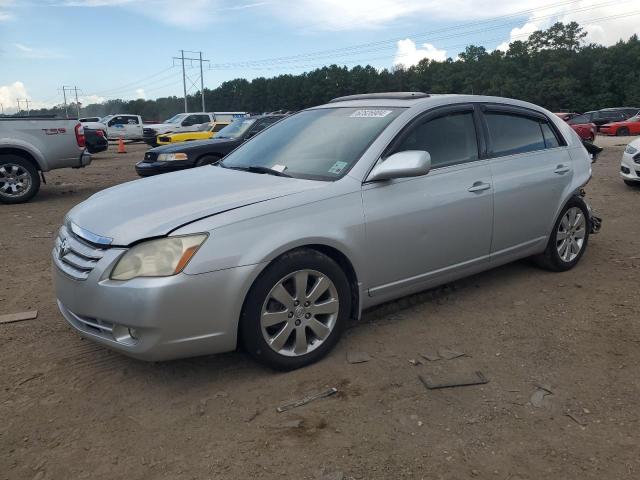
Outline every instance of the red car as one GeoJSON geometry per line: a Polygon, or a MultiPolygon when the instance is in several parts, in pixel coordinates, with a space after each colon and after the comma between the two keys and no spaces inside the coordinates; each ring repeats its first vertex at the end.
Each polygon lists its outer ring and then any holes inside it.
{"type": "Polygon", "coordinates": [[[600,130],[603,134],[617,136],[640,135],[640,113],[628,119],[623,121],[608,123],[600,127],[600,130]]]}
{"type": "Polygon", "coordinates": [[[595,138],[597,130],[597,126],[593,123],[590,122],[588,116],[575,113],[567,113],[564,112],[560,113],[554,113],[560,118],[567,122],[571,127],[583,140],[587,140],[592,142],[595,138]]]}

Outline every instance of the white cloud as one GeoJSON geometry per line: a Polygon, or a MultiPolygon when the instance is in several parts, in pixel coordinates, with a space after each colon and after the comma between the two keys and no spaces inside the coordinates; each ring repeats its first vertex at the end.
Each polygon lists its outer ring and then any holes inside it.
{"type": "Polygon", "coordinates": [[[56,59],[65,58],[65,55],[57,51],[46,48],[33,47],[20,43],[14,43],[15,51],[18,57],[22,58],[35,59],[56,59]]]}
{"type": "Polygon", "coordinates": [[[13,16],[6,12],[0,11],[0,22],[5,21],[7,21],[13,19],[13,16]]]}
{"type": "Polygon", "coordinates": [[[536,24],[531,22],[527,22],[521,27],[517,27],[512,29],[510,33],[510,37],[508,41],[503,42],[495,48],[498,50],[507,51],[511,42],[518,40],[525,40],[535,31],[540,29],[536,24]]]}
{"type": "Polygon", "coordinates": [[[146,97],[145,92],[143,88],[139,88],[135,90],[135,98],[138,99],[146,99],[146,97]]]}
{"type": "Polygon", "coordinates": [[[0,85],[0,104],[2,104],[5,113],[15,112],[17,109],[17,103],[16,99],[30,99],[25,86],[21,81],[16,81],[8,85],[0,85]]]}
{"type": "Polygon", "coordinates": [[[429,43],[424,43],[421,48],[417,48],[415,42],[408,38],[397,42],[397,49],[393,64],[397,66],[402,65],[408,67],[417,64],[421,60],[426,58],[437,61],[445,61],[447,57],[446,54],[446,50],[439,49],[429,43]]]}
{"type": "Polygon", "coordinates": [[[79,102],[84,106],[91,104],[99,103],[103,103],[106,100],[105,97],[100,96],[96,95],[85,95],[87,96],[83,96],[79,97],[79,102]]]}

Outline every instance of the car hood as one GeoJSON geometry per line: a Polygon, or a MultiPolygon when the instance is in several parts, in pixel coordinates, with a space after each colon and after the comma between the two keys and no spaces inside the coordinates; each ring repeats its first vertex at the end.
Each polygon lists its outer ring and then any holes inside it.
{"type": "Polygon", "coordinates": [[[231,210],[285,196],[297,194],[316,188],[321,188],[328,183],[246,172],[211,166],[197,168],[133,181],[97,193],[71,210],[68,215],[70,221],[93,234],[112,239],[111,245],[125,246],[142,239],[166,235],[177,228],[197,220],[231,210]]]}

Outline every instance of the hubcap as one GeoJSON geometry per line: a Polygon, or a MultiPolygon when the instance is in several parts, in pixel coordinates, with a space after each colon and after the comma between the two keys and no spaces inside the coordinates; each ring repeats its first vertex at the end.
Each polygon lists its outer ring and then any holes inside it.
{"type": "Polygon", "coordinates": [[[577,207],[571,207],[563,216],[558,227],[556,238],[557,251],[561,259],[565,262],[572,262],[578,255],[583,247],[586,234],[586,219],[581,209],[577,207]]]}
{"type": "Polygon", "coordinates": [[[298,356],[306,354],[317,348],[328,338],[336,323],[339,311],[339,300],[336,287],[328,277],[316,270],[301,270],[289,274],[276,283],[267,296],[261,311],[261,328],[264,339],[273,351],[286,356],[298,356]]]}
{"type": "Polygon", "coordinates": [[[26,169],[19,165],[9,163],[0,166],[0,193],[9,196],[15,197],[24,195],[29,189],[31,185],[31,177],[26,169]]]}

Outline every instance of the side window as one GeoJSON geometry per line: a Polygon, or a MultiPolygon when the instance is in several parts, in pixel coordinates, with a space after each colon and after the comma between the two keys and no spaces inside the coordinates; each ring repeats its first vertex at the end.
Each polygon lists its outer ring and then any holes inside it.
{"type": "Polygon", "coordinates": [[[197,123],[209,123],[212,121],[210,117],[207,115],[197,115],[198,119],[197,123]]]}
{"type": "Polygon", "coordinates": [[[560,143],[555,133],[551,127],[547,122],[540,122],[540,126],[542,130],[544,140],[546,148],[552,148],[559,147],[560,143]]]}
{"type": "Polygon", "coordinates": [[[189,115],[183,120],[182,125],[183,126],[192,126],[198,123],[198,116],[194,115],[189,115]]]}
{"type": "Polygon", "coordinates": [[[116,116],[109,121],[108,125],[111,126],[117,125],[121,125],[125,123],[124,118],[125,117],[120,116],[116,116]]]}
{"type": "Polygon", "coordinates": [[[582,124],[590,123],[590,120],[588,115],[579,115],[574,117],[570,120],[567,122],[571,125],[582,124]]]}
{"type": "Polygon", "coordinates": [[[135,125],[139,124],[138,117],[134,116],[130,116],[126,117],[126,123],[130,125],[135,125]]]}
{"type": "Polygon", "coordinates": [[[455,112],[431,119],[417,125],[404,135],[399,144],[393,149],[394,153],[410,150],[421,150],[429,152],[433,168],[443,167],[473,161],[478,159],[478,149],[475,125],[472,112],[455,112]]]}
{"type": "Polygon", "coordinates": [[[545,140],[538,120],[522,116],[502,113],[487,113],[485,116],[491,140],[493,156],[502,156],[511,155],[545,149],[545,140]]]}

